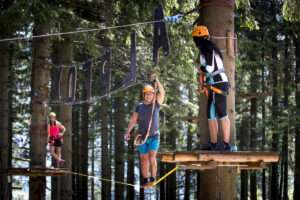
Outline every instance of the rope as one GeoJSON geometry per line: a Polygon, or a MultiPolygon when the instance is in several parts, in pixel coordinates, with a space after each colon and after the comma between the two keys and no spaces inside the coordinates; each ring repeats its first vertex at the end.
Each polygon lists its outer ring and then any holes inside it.
{"type": "Polygon", "coordinates": [[[96,97],[92,97],[91,100],[85,100],[73,102],[54,101],[44,102],[44,104],[49,105],[54,105],[58,104],[71,105],[90,104],[91,104],[95,103],[100,100],[106,97],[110,97],[112,95],[118,94],[118,93],[126,90],[132,87],[142,84],[142,82],[136,82],[134,83],[129,85],[124,87],[125,86],[122,86],[112,91],[110,91],[105,94],[101,96],[96,97]]]}
{"type": "Polygon", "coordinates": [[[64,173],[74,175],[81,176],[89,178],[96,179],[108,182],[111,182],[117,184],[133,187],[140,187],[139,185],[123,182],[119,181],[115,181],[110,179],[94,176],[81,173],[71,171],[63,170],[61,171],[64,172],[64,173]]]}
{"type": "Polygon", "coordinates": [[[55,36],[71,35],[81,33],[95,32],[99,31],[108,30],[125,28],[143,25],[151,24],[164,21],[164,19],[160,19],[162,20],[156,20],[141,22],[115,26],[105,27],[100,28],[86,29],[81,30],[64,32],[50,33],[38,35],[34,35],[30,37],[18,37],[6,38],[0,39],[0,42],[14,41],[25,40],[33,39],[44,38],[55,36]]]}
{"type": "MultiPolygon", "coordinates": [[[[109,182],[126,186],[132,187],[136,187],[140,188],[140,185],[130,183],[119,181],[115,181],[111,179],[104,178],[91,175],[81,173],[77,172],[70,171],[66,170],[60,170],[63,172],[67,174],[81,176],[89,178],[96,179],[104,181],[109,182]]],[[[151,187],[155,186],[156,185],[165,179],[174,172],[178,169],[178,166],[175,167],[167,173],[152,184],[151,183],[151,187]]]]}
{"type": "Polygon", "coordinates": [[[176,165],[174,168],[167,173],[152,184],[150,185],[153,186],[154,186],[158,184],[165,179],[170,175],[179,169],[178,165],[177,167],[176,165]]]}
{"type": "MultiPolygon", "coordinates": [[[[144,25],[146,25],[161,22],[166,22],[166,20],[164,19],[159,19],[161,20],[156,20],[141,22],[134,23],[121,25],[105,27],[100,28],[86,29],[74,31],[60,32],[52,33],[48,33],[39,35],[35,35],[27,37],[21,36],[17,37],[5,38],[0,39],[0,42],[16,41],[25,40],[36,39],[41,38],[45,38],[55,36],[72,35],[80,33],[84,33],[95,32],[106,30],[119,29],[137,26],[144,25]]],[[[225,39],[229,38],[233,39],[237,39],[236,37],[218,36],[211,36],[212,39],[225,39]]]]}

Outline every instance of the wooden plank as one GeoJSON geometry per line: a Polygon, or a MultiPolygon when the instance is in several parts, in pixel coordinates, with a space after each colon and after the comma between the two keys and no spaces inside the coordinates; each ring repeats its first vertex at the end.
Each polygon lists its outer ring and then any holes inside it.
{"type": "Polygon", "coordinates": [[[195,162],[193,161],[202,162],[206,162],[210,161],[221,162],[225,163],[228,162],[236,163],[251,162],[262,162],[269,163],[278,162],[279,158],[279,157],[278,153],[274,152],[253,152],[249,151],[241,152],[225,152],[205,151],[201,151],[199,152],[170,152],[160,153],[159,156],[162,162],[172,163],[185,162],[195,162]]]}
{"type": "Polygon", "coordinates": [[[228,162],[224,163],[212,161],[210,162],[203,162],[199,161],[197,162],[182,162],[178,163],[180,169],[189,170],[206,170],[215,169],[219,167],[234,167],[238,169],[239,170],[260,170],[266,167],[266,163],[260,162],[247,162],[241,163],[233,162],[228,162]]]}
{"type": "Polygon", "coordinates": [[[66,175],[66,170],[68,169],[56,168],[11,168],[7,170],[7,174],[13,176],[62,176],[66,175]]]}

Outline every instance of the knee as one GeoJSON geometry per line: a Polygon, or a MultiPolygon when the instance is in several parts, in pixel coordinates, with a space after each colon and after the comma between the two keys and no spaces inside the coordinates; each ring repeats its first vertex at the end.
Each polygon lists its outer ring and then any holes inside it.
{"type": "Polygon", "coordinates": [[[50,151],[51,155],[55,155],[55,151],[53,149],[50,151]]]}
{"type": "Polygon", "coordinates": [[[141,155],[140,158],[141,163],[146,164],[148,161],[148,155],[141,155]]]}
{"type": "Polygon", "coordinates": [[[149,158],[151,163],[156,163],[156,154],[150,153],[149,158]]]}

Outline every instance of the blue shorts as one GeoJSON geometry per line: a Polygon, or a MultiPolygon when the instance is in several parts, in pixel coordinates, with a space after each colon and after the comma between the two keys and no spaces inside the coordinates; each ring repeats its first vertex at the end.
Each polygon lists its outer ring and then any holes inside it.
{"type": "Polygon", "coordinates": [[[148,137],[147,142],[146,140],[145,144],[138,146],[138,150],[140,154],[146,154],[150,152],[151,151],[155,151],[157,152],[159,148],[160,141],[159,140],[159,136],[154,136],[156,137],[148,137]]]}

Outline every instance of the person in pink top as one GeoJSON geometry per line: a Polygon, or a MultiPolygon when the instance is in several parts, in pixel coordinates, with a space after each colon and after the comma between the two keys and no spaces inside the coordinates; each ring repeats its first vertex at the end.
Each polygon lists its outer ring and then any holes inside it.
{"type": "Polygon", "coordinates": [[[57,162],[57,167],[58,167],[65,162],[64,161],[61,157],[62,157],[61,154],[63,142],[63,135],[66,129],[65,128],[60,122],[56,120],[56,114],[53,112],[52,111],[49,115],[49,123],[47,127],[48,137],[48,141],[50,148],[50,152],[53,157],[57,162]]]}

